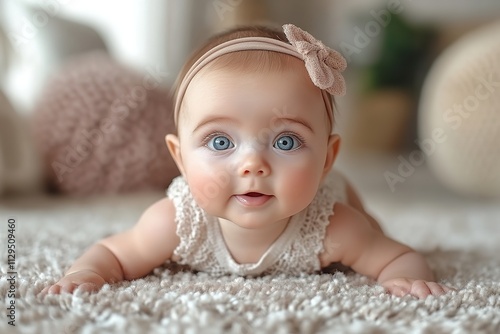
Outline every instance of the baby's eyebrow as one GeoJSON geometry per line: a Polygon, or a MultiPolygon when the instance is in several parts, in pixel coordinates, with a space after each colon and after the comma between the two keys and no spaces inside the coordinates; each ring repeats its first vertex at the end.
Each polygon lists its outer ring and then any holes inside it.
{"type": "MultiPolygon", "coordinates": [[[[217,116],[213,115],[215,116],[210,116],[203,119],[194,127],[193,133],[194,133],[205,126],[209,125],[213,123],[219,124],[222,123],[234,123],[235,119],[225,116],[217,116]]],[[[304,127],[311,132],[314,132],[313,128],[308,121],[300,117],[277,117],[272,120],[273,125],[277,122],[282,122],[298,124],[304,127]]]]}
{"type": "Polygon", "coordinates": [[[193,131],[193,133],[197,131],[201,128],[212,123],[221,123],[234,122],[234,119],[224,116],[211,116],[203,119],[197,124],[193,131]]]}
{"type": "Polygon", "coordinates": [[[307,128],[309,131],[314,132],[312,127],[309,122],[308,123],[305,119],[298,117],[279,117],[279,118],[274,119],[280,121],[284,121],[288,122],[295,123],[299,124],[307,128]]]}

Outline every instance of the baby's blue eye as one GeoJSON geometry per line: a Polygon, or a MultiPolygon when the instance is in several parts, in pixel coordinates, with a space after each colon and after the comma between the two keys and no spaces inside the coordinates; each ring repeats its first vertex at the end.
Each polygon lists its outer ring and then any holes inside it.
{"type": "Polygon", "coordinates": [[[294,136],[288,135],[284,135],[279,137],[276,141],[273,146],[274,147],[281,150],[288,151],[296,149],[301,146],[301,142],[294,136]]]}
{"type": "Polygon", "coordinates": [[[220,135],[212,138],[208,141],[207,145],[210,149],[218,151],[226,150],[234,147],[234,145],[229,138],[225,136],[220,135]]]}

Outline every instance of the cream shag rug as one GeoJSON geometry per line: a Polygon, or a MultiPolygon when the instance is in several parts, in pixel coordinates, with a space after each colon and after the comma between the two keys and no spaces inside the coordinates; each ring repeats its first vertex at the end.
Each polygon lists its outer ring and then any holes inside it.
{"type": "MultiPolygon", "coordinates": [[[[340,273],[291,277],[283,276],[248,279],[232,276],[217,278],[172,267],[159,268],[145,278],[104,287],[99,293],[40,297],[39,293],[47,284],[55,282],[82,251],[97,239],[122,230],[134,224],[144,208],[163,195],[156,193],[82,199],[39,197],[27,199],[3,199],[0,205],[2,262],[1,266],[0,297],[2,301],[1,333],[142,333],[152,332],[173,333],[338,333],[500,333],[500,206],[498,201],[483,201],[459,198],[437,186],[422,166],[392,193],[383,179],[383,169],[372,168],[370,173],[363,171],[354,183],[362,190],[364,199],[372,213],[381,221],[387,233],[423,252],[440,280],[456,287],[458,291],[443,296],[417,300],[411,297],[398,298],[388,295],[370,279],[353,273],[340,273]],[[9,218],[15,219],[16,271],[15,327],[8,325],[9,289],[7,259],[7,222],[9,218]]],[[[392,160],[391,170],[397,168],[398,160],[392,160]]],[[[356,174],[355,168],[346,174],[356,174]]]]}

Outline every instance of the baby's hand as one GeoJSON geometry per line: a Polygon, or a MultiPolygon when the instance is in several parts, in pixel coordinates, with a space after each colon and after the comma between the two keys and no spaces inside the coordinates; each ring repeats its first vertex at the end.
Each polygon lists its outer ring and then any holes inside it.
{"type": "Polygon", "coordinates": [[[71,293],[77,288],[87,292],[94,292],[99,290],[106,282],[101,276],[94,272],[90,270],[82,270],[66,275],[55,284],[47,287],[42,290],[41,294],[50,294],[71,293]]]}
{"type": "Polygon", "coordinates": [[[394,279],[390,279],[380,284],[390,293],[397,296],[402,296],[410,294],[421,299],[425,298],[430,295],[438,296],[446,293],[454,289],[439,283],[422,280],[409,279],[403,278],[398,278],[394,279]]]}

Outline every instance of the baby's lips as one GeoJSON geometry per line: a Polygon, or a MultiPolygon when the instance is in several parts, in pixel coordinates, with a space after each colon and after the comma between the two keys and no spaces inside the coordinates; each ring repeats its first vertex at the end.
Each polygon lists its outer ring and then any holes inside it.
{"type": "Polygon", "coordinates": [[[242,204],[246,206],[255,207],[260,206],[266,203],[272,196],[256,192],[250,192],[243,194],[235,195],[236,199],[242,204]]]}

